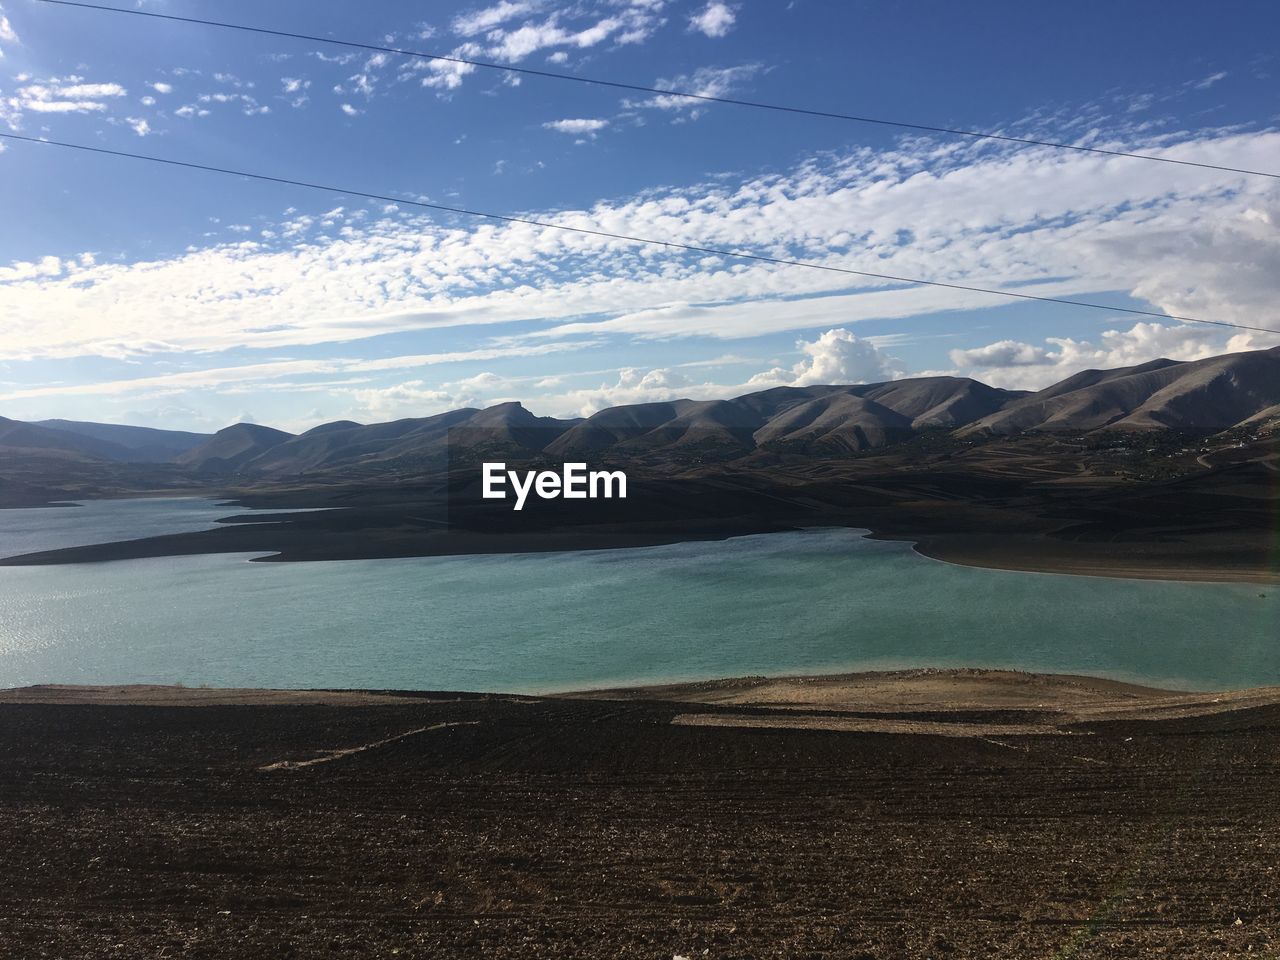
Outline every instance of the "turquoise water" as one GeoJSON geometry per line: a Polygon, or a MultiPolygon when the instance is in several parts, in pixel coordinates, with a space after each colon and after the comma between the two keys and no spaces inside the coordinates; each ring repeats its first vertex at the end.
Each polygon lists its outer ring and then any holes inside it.
{"type": "MultiPolygon", "coordinates": [[[[982,666],[1095,674],[1201,689],[1280,684],[1280,590],[1252,585],[1149,582],[991,571],[944,564],[918,556],[909,545],[866,540],[856,531],[837,529],[628,550],[532,555],[271,564],[249,563],[244,555],[215,555],[52,567],[0,568],[0,687],[43,682],[154,683],[225,686],[432,688],[533,692],[627,682],[918,666],[982,666]]],[[[98,518],[77,528],[154,534],[230,512],[204,501],[101,502],[85,508],[0,511],[0,554],[11,554],[9,530],[25,529],[26,545],[39,540],[37,513],[55,525],[77,510],[98,518]]]]}
{"type": "Polygon", "coordinates": [[[73,505],[43,508],[0,510],[0,558],[46,550],[139,538],[172,533],[194,532],[214,528],[216,519],[240,512],[238,508],[217,505],[218,501],[202,498],[173,497],[123,500],[89,501],[73,505]]]}

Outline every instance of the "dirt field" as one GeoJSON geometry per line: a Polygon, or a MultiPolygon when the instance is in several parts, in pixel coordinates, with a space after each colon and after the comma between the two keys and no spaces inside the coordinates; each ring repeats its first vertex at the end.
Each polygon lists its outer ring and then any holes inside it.
{"type": "Polygon", "coordinates": [[[1149,958],[1275,957],[1280,949],[1280,700],[1275,691],[1225,696],[1175,695],[1093,680],[965,672],[705,684],[554,699],[461,696],[45,688],[0,694],[0,956],[19,958],[536,957],[1149,958]]]}

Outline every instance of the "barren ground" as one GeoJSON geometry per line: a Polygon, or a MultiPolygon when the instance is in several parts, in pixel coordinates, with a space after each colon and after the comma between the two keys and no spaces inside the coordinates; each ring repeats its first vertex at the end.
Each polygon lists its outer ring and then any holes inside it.
{"type": "Polygon", "coordinates": [[[550,699],[461,695],[213,691],[166,688],[32,688],[0,695],[0,957],[675,957],[1266,957],[1280,945],[1280,700],[1276,691],[1182,696],[1100,681],[969,671],[736,681],[550,699]]]}

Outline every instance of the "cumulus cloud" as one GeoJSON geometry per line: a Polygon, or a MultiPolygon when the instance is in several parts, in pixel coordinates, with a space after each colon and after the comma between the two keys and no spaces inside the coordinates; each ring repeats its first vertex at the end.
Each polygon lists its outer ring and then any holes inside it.
{"type": "Polygon", "coordinates": [[[1263,348],[1280,344],[1280,337],[1256,333],[1239,335],[1224,347],[1219,333],[1212,328],[1195,324],[1169,324],[1140,322],[1127,329],[1111,329],[1102,332],[1096,341],[1048,337],[1043,345],[1007,340],[972,349],[952,350],[950,356],[959,374],[976,378],[997,386],[1018,389],[1041,389],[1082,369],[1105,369],[1137,365],[1161,358],[1185,361],[1202,359],[1221,352],[1263,348]]]}
{"type": "Polygon", "coordinates": [[[351,388],[340,391],[358,404],[360,414],[376,420],[387,420],[410,416],[421,416],[464,408],[483,408],[515,397],[502,397],[501,392],[514,386],[513,381],[490,372],[482,372],[470,377],[445,382],[434,385],[423,379],[417,379],[386,387],[351,388]]]}
{"type": "Polygon", "coordinates": [[[695,384],[679,370],[668,368],[646,370],[628,367],[617,371],[615,381],[602,383],[596,387],[571,390],[543,398],[541,404],[558,416],[589,416],[607,407],[628,404],[667,401],[684,398],[704,399],[707,394],[719,395],[727,388],[714,384],[695,384]]]}
{"type": "Polygon", "coordinates": [[[735,24],[736,16],[735,9],[728,4],[717,0],[712,0],[701,10],[690,18],[689,25],[691,30],[699,32],[711,38],[725,37],[735,24]]]}
{"type": "Polygon", "coordinates": [[[978,368],[997,368],[1045,365],[1053,363],[1053,355],[1045,348],[1014,340],[1003,340],[980,347],[969,349],[958,349],[950,351],[951,361],[959,367],[978,368]]]}
{"type": "Polygon", "coordinates": [[[795,346],[803,358],[791,368],[776,367],[751,377],[744,382],[714,382],[694,379],[689,372],[700,368],[739,365],[747,361],[733,355],[659,368],[626,367],[613,372],[617,378],[594,387],[575,389],[547,395],[539,399],[539,406],[558,416],[588,416],[609,406],[685,399],[704,400],[729,398],[781,385],[843,384],[886,381],[902,375],[901,364],[869,340],[857,338],[846,329],[832,329],[811,341],[799,340],[795,346]]]}
{"type": "Polygon", "coordinates": [[[171,84],[164,82],[154,82],[150,84],[152,89],[161,94],[171,94],[174,88],[171,84]]]}
{"type": "Polygon", "coordinates": [[[812,342],[802,340],[797,343],[797,348],[805,357],[790,369],[778,367],[752,377],[748,384],[758,388],[780,385],[804,386],[818,384],[849,384],[887,381],[902,375],[904,371],[901,362],[890,356],[869,340],[861,339],[845,328],[827,330],[812,342]]]}

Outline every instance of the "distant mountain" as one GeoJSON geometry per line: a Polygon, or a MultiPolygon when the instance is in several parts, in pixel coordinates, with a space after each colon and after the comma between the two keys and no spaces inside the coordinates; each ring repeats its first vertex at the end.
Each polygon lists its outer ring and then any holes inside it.
{"type": "Polygon", "coordinates": [[[1162,429],[1214,432],[1245,422],[1280,404],[1280,350],[1231,355],[1189,363],[1161,360],[1118,370],[1084,371],[1037,393],[998,389],[965,377],[924,377],[872,384],[772,388],[727,400],[680,400],[616,406],[579,421],[537,417],[515,402],[478,410],[471,408],[370,426],[341,421],[284,439],[236,460],[234,473],[250,477],[283,478],[305,474],[352,471],[374,475],[395,475],[444,465],[450,455],[458,460],[544,455],[558,460],[611,458],[674,459],[684,462],[737,459],[758,450],[787,454],[841,456],[892,446],[926,431],[970,436],[1056,430],[1084,433],[1103,430],[1136,431],[1162,429]]]}
{"type": "Polygon", "coordinates": [[[767,454],[841,456],[887,447],[926,432],[973,438],[1053,431],[1075,433],[1172,431],[1211,434],[1239,425],[1265,428],[1280,422],[1280,348],[1184,362],[1163,359],[1121,369],[1081,371],[1037,393],[1003,390],[963,377],[922,377],[873,384],[778,387],[724,400],[676,400],[611,407],[582,420],[537,417],[517,402],[368,425],[345,420],[324,424],[298,435],[251,424],[236,424],[211,436],[113,425],[47,421],[37,424],[0,419],[0,451],[57,459],[131,461],[166,459],[199,475],[253,479],[284,479],[330,473],[397,478],[476,459],[545,457],[559,460],[644,459],[689,462],[737,459],[761,450],[767,454]]]}
{"type": "Polygon", "coordinates": [[[35,424],[0,417],[0,451],[22,452],[29,456],[40,455],[61,458],[118,461],[128,460],[132,452],[126,447],[109,441],[53,429],[35,424]]]}
{"type": "Polygon", "coordinates": [[[1175,430],[1185,432],[1217,432],[1249,421],[1268,408],[1280,404],[1280,347],[1267,350],[1233,354],[1188,362],[1160,360],[1133,367],[1107,371],[1084,371],[1040,392],[1019,399],[961,429],[961,435],[1056,431],[1078,432],[1175,430]]]}
{"type": "Polygon", "coordinates": [[[220,430],[205,442],[179,455],[173,462],[204,474],[228,474],[237,472],[246,464],[267,451],[293,438],[293,434],[256,424],[240,423],[220,430]]]}
{"type": "Polygon", "coordinates": [[[851,392],[829,394],[795,406],[776,416],[753,435],[758,446],[795,446],[832,453],[855,452],[882,447],[909,438],[913,432],[910,418],[886,406],[851,392]]]}
{"type": "Polygon", "coordinates": [[[313,437],[325,434],[361,427],[362,425],[354,421],[346,420],[342,420],[322,424],[303,432],[299,437],[313,437]]]}
{"type": "Polygon", "coordinates": [[[546,451],[556,456],[597,454],[610,449],[619,453],[695,451],[723,457],[747,453],[760,447],[829,453],[862,451],[882,447],[908,438],[916,431],[931,428],[954,428],[991,413],[1026,394],[996,389],[966,378],[936,377],[851,386],[778,387],[729,400],[707,401],[684,400],[623,406],[603,410],[569,430],[546,451]]]}
{"type": "Polygon", "coordinates": [[[381,424],[363,425],[347,422],[327,424],[290,439],[265,451],[244,465],[248,472],[266,476],[294,475],[328,469],[347,467],[359,462],[397,456],[416,444],[429,443],[437,437],[445,436],[450,425],[476,412],[471,408],[424,418],[410,418],[381,424]]]}
{"type": "Polygon", "coordinates": [[[58,430],[109,443],[124,449],[122,458],[134,462],[166,462],[209,440],[212,435],[134,426],[52,419],[35,422],[35,426],[58,430]]]}
{"type": "Polygon", "coordinates": [[[880,404],[910,419],[913,431],[936,428],[957,428],[1002,409],[1011,402],[1028,395],[1026,391],[1011,391],[992,387],[968,378],[931,377],[905,379],[863,388],[852,388],[851,392],[880,404]]]}
{"type": "Polygon", "coordinates": [[[697,404],[689,399],[670,402],[659,402],[619,406],[602,410],[573,426],[548,446],[547,453],[560,457],[588,456],[641,436],[681,416],[697,404]]]}
{"type": "Polygon", "coordinates": [[[513,401],[482,410],[466,408],[424,418],[410,418],[382,424],[362,425],[346,421],[320,426],[276,445],[238,464],[237,471],[250,476],[281,477],[332,470],[387,472],[446,464],[451,449],[481,454],[530,456],[543,450],[579,421],[539,417],[513,401]]]}

